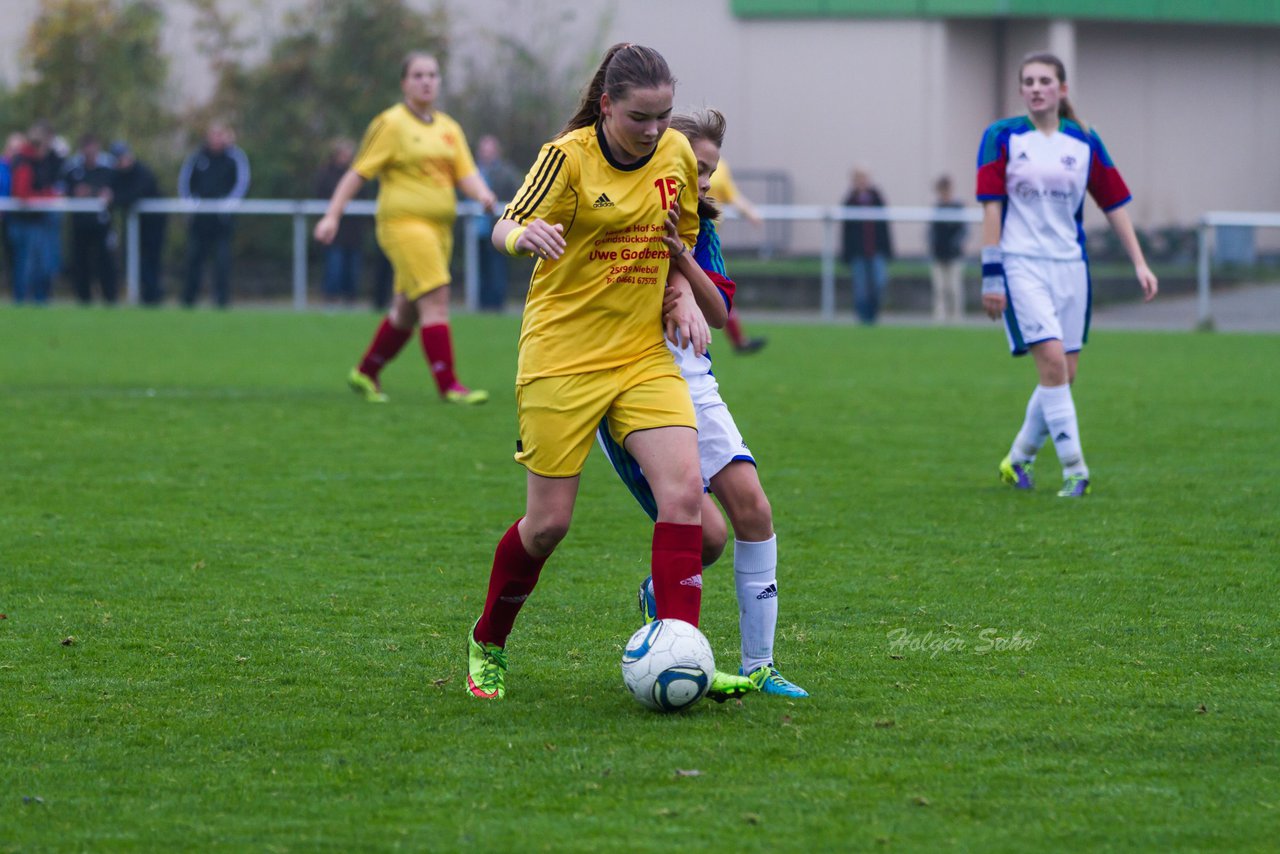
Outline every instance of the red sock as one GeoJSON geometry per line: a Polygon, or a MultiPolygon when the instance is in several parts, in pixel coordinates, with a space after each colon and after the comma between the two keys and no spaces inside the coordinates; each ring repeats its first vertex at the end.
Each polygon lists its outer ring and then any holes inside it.
{"type": "Polygon", "coordinates": [[[496,549],[484,611],[475,628],[474,634],[476,641],[504,646],[515,620],[525,601],[536,585],[541,570],[547,558],[536,558],[528,554],[521,541],[517,521],[504,535],[496,549]]]}
{"type": "Polygon", "coordinates": [[[740,348],[745,344],[744,335],[741,324],[735,310],[731,310],[725,323],[724,330],[733,347],[740,348]]]}
{"type": "Polygon", "coordinates": [[[454,358],[449,326],[445,324],[436,324],[421,328],[421,341],[425,356],[441,395],[458,384],[454,371],[454,358]]]}
{"type": "Polygon", "coordinates": [[[699,620],[702,586],[702,571],[701,558],[702,536],[701,525],[676,524],[657,522],[654,527],[651,568],[658,619],[673,618],[685,621],[697,627],[699,620]]]}
{"type": "Polygon", "coordinates": [[[412,335],[412,329],[400,329],[392,325],[389,318],[384,318],[376,332],[370,345],[359,366],[358,370],[376,381],[383,366],[397,355],[412,335]]]}

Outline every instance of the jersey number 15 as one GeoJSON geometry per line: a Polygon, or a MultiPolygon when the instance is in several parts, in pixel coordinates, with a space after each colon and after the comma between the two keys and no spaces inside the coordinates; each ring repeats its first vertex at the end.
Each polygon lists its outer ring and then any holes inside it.
{"type": "Polygon", "coordinates": [[[679,186],[676,178],[672,177],[655,179],[654,184],[658,189],[660,196],[663,210],[669,209],[674,203],[679,195],[679,186]]]}

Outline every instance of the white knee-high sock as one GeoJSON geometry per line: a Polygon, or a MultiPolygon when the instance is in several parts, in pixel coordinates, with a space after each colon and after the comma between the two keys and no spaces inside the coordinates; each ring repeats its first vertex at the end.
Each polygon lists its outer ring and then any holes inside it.
{"type": "Polygon", "coordinates": [[[1064,472],[1064,476],[1080,475],[1088,477],[1088,469],[1084,460],[1079,433],[1078,422],[1070,385],[1065,384],[1060,386],[1039,388],[1044,418],[1047,425],[1064,472]]]}
{"type": "Polygon", "coordinates": [[[1011,447],[1009,456],[1013,462],[1033,462],[1049,434],[1049,429],[1045,419],[1042,403],[1042,386],[1037,385],[1029,399],[1023,424],[1015,438],[1011,447]]]}
{"type": "Polygon", "coordinates": [[[744,673],[749,673],[761,666],[773,663],[773,647],[778,615],[776,574],[777,560],[777,543],[775,536],[764,542],[746,542],[735,539],[734,566],[735,585],[739,604],[742,663],[744,673]]]}

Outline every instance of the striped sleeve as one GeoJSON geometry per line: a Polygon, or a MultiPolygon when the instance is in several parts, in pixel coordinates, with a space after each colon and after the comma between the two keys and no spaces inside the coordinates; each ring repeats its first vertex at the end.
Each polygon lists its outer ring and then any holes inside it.
{"type": "Polygon", "coordinates": [[[1008,157],[1008,129],[1001,121],[988,127],[981,142],[977,159],[976,197],[978,201],[998,201],[1007,198],[1006,181],[1006,173],[1008,157]]]}
{"type": "Polygon", "coordinates": [[[1124,181],[1097,133],[1091,129],[1088,138],[1090,149],[1090,167],[1087,188],[1089,193],[1103,211],[1108,212],[1118,208],[1131,201],[1132,197],[1124,181]]]}
{"type": "Polygon", "coordinates": [[[464,131],[458,123],[452,122],[457,134],[458,144],[455,154],[454,171],[455,184],[479,172],[475,163],[464,131]]]}
{"type": "Polygon", "coordinates": [[[386,113],[376,116],[367,129],[351,168],[364,179],[368,180],[377,176],[394,156],[394,132],[386,113]]]}
{"type": "Polygon", "coordinates": [[[512,220],[522,225],[538,218],[544,219],[559,198],[568,182],[569,173],[565,152],[549,142],[543,148],[521,187],[503,213],[503,218],[512,220]]]}
{"type": "Polygon", "coordinates": [[[250,183],[251,177],[249,160],[243,150],[236,146],[232,146],[229,151],[233,161],[236,165],[236,182],[228,195],[229,199],[241,199],[246,196],[250,183]]]}
{"type": "Polygon", "coordinates": [[[725,303],[727,310],[732,310],[734,296],[736,292],[736,284],[728,278],[715,221],[702,218],[697,242],[694,249],[695,260],[719,291],[725,303]]]}
{"type": "Polygon", "coordinates": [[[733,300],[736,293],[736,283],[732,280],[724,276],[713,271],[706,271],[709,278],[720,294],[725,303],[726,310],[732,311],[733,305],[733,300]]]}

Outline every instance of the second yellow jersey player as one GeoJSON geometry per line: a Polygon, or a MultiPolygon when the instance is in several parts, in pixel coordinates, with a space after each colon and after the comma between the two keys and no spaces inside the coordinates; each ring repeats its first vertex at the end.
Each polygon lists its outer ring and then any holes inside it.
{"type": "Polygon", "coordinates": [[[461,128],[450,116],[436,110],[428,123],[400,103],[384,111],[370,123],[352,167],[364,180],[379,179],[378,207],[376,216],[377,240],[395,269],[395,291],[413,299],[450,282],[449,266],[457,201],[455,186],[478,171],[461,128]]]}
{"type": "Polygon", "coordinates": [[[348,375],[348,385],[370,403],[387,402],[379,380],[380,370],[398,354],[418,327],[425,357],[443,401],[476,405],[489,399],[486,391],[464,387],[457,379],[449,320],[450,277],[449,268],[458,191],[481,203],[487,214],[496,210],[496,199],[476,167],[461,128],[454,120],[434,108],[440,85],[439,61],[429,53],[411,52],[401,67],[402,102],[380,113],[369,125],[355,160],[334,188],[327,211],[315,227],[315,238],[326,245],[334,239],[343,210],[367,180],[377,177],[380,183],[376,221],[378,242],[394,269],[394,293],[390,310],[382,321],[360,363],[348,375]]]}

